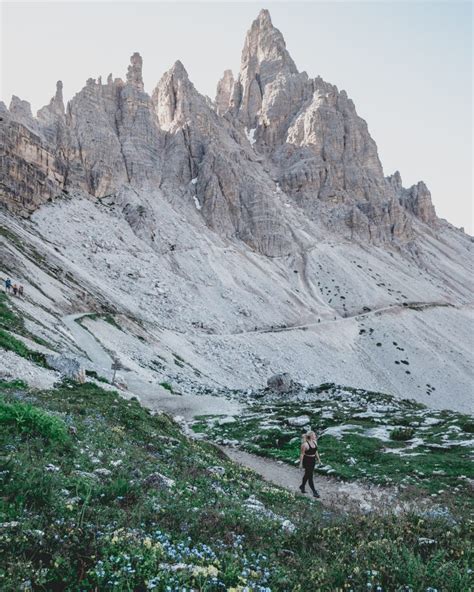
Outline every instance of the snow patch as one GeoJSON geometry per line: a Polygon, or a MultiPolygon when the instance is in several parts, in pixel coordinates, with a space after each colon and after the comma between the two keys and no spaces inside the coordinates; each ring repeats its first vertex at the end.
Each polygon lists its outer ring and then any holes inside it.
{"type": "Polygon", "coordinates": [[[247,138],[251,145],[255,144],[256,141],[255,136],[256,128],[250,128],[252,129],[246,128],[245,127],[245,131],[247,138]]]}

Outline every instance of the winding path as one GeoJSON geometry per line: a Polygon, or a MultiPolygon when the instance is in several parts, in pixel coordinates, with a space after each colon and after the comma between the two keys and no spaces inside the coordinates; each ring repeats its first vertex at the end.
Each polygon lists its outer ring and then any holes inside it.
{"type": "Polygon", "coordinates": [[[254,330],[249,330],[227,334],[219,333],[210,333],[206,336],[213,338],[226,337],[237,337],[250,334],[259,335],[257,334],[275,333],[302,330],[324,326],[328,324],[345,322],[354,319],[360,320],[369,317],[398,311],[415,310],[424,310],[429,308],[446,307],[462,308],[466,306],[471,306],[472,303],[461,305],[456,305],[446,302],[407,302],[403,304],[393,304],[357,313],[349,314],[328,319],[328,318],[308,323],[266,327],[254,330]]]}
{"type": "MultiPolygon", "coordinates": [[[[393,489],[355,482],[342,482],[332,478],[315,474],[314,478],[315,486],[320,495],[320,501],[325,506],[344,510],[383,511],[400,511],[404,508],[397,500],[397,492],[393,489]]],[[[222,451],[233,461],[254,471],[267,481],[299,495],[298,487],[302,479],[303,471],[284,462],[254,455],[236,448],[221,447],[222,451]]],[[[312,497],[308,487],[306,497],[312,497]]]]}
{"type": "MultiPolygon", "coordinates": [[[[140,378],[136,373],[129,372],[124,378],[128,388],[128,395],[136,395],[142,404],[153,410],[169,413],[179,419],[190,436],[196,437],[187,426],[187,422],[200,414],[231,415],[238,414],[242,407],[239,403],[220,397],[205,395],[183,395],[171,394],[156,383],[149,383],[140,378]]],[[[396,501],[397,495],[395,490],[354,482],[343,483],[332,478],[315,474],[315,485],[320,494],[323,505],[341,510],[356,509],[366,511],[376,510],[381,511],[386,510],[395,511],[403,509],[396,501]]],[[[299,494],[298,487],[302,478],[302,472],[289,464],[251,454],[236,448],[220,447],[228,458],[253,471],[269,482],[299,494]]],[[[77,321],[89,313],[66,315],[62,320],[70,331],[77,344],[97,367],[109,372],[113,360],[97,339],[77,321]]]]}

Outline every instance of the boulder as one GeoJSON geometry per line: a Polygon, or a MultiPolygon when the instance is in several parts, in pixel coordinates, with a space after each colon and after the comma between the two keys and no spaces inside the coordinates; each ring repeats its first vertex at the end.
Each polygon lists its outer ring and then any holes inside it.
{"type": "Polygon", "coordinates": [[[82,384],[86,380],[85,370],[77,359],[64,356],[46,355],[46,361],[49,366],[60,373],[63,377],[69,378],[82,384]]]}
{"type": "Polygon", "coordinates": [[[284,393],[288,392],[292,389],[294,384],[289,373],[279,373],[270,377],[267,381],[267,387],[272,390],[280,393],[284,393]]]}
{"type": "Polygon", "coordinates": [[[161,489],[169,489],[173,487],[175,483],[175,481],[158,472],[156,472],[149,475],[143,480],[143,484],[148,487],[160,490],[161,489]]]}
{"type": "Polygon", "coordinates": [[[301,415],[303,416],[292,417],[287,419],[287,423],[291,426],[296,427],[302,427],[310,424],[310,420],[309,416],[305,415],[301,415]]]}

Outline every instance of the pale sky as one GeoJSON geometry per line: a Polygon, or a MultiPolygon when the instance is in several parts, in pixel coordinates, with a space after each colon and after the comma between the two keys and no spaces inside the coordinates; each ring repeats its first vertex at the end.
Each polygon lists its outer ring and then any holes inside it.
{"type": "Polygon", "coordinates": [[[405,187],[423,179],[431,190],[437,214],[473,233],[472,176],[472,4],[468,2],[373,1],[369,2],[175,2],[1,2],[1,57],[0,98],[9,104],[12,93],[31,102],[34,112],[49,101],[54,92],[56,80],[63,80],[65,98],[69,99],[83,87],[87,78],[112,73],[116,77],[124,77],[131,53],[138,50],[143,57],[145,88],[150,93],[163,73],[178,59],[182,61],[198,90],[214,98],[216,85],[224,69],[238,70],[245,33],[261,8],[269,8],[275,26],[283,32],[289,50],[300,71],[305,69],[311,77],[318,75],[348,92],[361,116],[367,120],[370,133],[377,143],[385,174],[400,170],[405,187]]]}

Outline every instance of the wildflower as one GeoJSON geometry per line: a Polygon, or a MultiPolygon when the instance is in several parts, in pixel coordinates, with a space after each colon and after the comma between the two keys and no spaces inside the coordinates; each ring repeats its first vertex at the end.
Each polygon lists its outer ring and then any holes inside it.
{"type": "Polygon", "coordinates": [[[217,577],[218,573],[218,569],[215,566],[211,565],[209,566],[195,566],[192,571],[192,574],[197,577],[197,576],[212,577],[217,577]]]}

